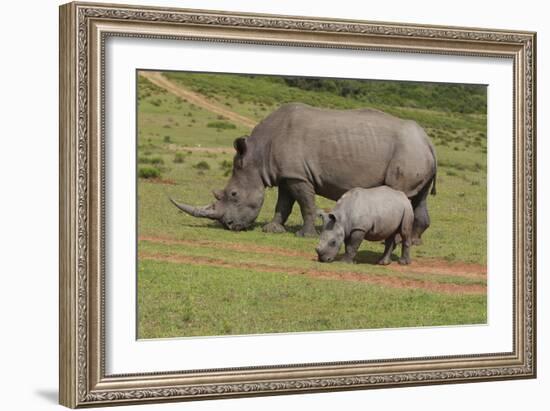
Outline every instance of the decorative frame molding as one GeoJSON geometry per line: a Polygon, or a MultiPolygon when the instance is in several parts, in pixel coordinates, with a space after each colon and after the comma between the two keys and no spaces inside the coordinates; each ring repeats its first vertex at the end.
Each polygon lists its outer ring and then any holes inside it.
{"type": "Polygon", "coordinates": [[[60,403],[69,407],[96,406],[157,401],[181,400],[403,386],[536,377],[536,215],[535,211],[536,129],[535,125],[536,33],[525,32],[323,19],[314,18],[83,3],[69,3],[60,8],[60,403]],[[105,375],[104,358],[104,146],[104,43],[109,36],[120,36],[295,46],[365,49],[417,53],[487,56],[514,59],[514,236],[515,246],[514,271],[515,315],[513,352],[481,355],[280,366],[132,375],[105,375]]]}

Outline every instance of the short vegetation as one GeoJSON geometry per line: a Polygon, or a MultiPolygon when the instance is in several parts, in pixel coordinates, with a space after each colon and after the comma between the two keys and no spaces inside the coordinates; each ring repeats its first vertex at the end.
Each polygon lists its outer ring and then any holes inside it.
{"type": "MultiPolygon", "coordinates": [[[[209,204],[213,199],[211,190],[224,188],[233,168],[233,139],[251,133],[251,128],[170,94],[138,74],[138,233],[138,334],[140,338],[171,337],[416,326],[483,324],[487,321],[486,279],[483,274],[487,259],[487,127],[486,86],[375,81],[170,72],[163,74],[176,85],[198,93],[208,101],[258,122],[284,103],[301,102],[320,107],[343,109],[371,107],[417,122],[425,128],[435,145],[438,157],[437,196],[428,198],[432,224],[423,237],[424,245],[412,249],[413,261],[433,268],[425,271],[400,271],[372,264],[383,249],[383,244],[364,241],[358,254],[360,263],[350,266],[336,262],[328,266],[315,262],[315,239],[296,238],[294,233],[301,223],[300,209],[295,206],[287,224],[288,232],[280,235],[263,233],[261,227],[272,218],[276,202],[277,188],[268,189],[257,224],[245,232],[229,232],[210,220],[198,219],[179,213],[167,199],[166,195],[197,205],[209,204]],[[321,275],[326,271],[330,273],[346,272],[375,280],[371,283],[326,279],[321,275]],[[450,275],[448,269],[458,265],[482,272],[477,276],[450,275]],[[376,283],[386,279],[402,286],[392,287],[376,283]],[[478,293],[453,291],[481,287],[478,293]],[[416,282],[431,286],[427,288],[406,286],[416,282]],[[438,273],[437,266],[448,268],[438,273]]],[[[334,202],[318,197],[316,206],[330,209],[334,202]]]]}
{"type": "Polygon", "coordinates": [[[162,175],[159,169],[152,167],[140,167],[138,173],[140,178],[145,179],[149,179],[158,178],[162,175]]]}

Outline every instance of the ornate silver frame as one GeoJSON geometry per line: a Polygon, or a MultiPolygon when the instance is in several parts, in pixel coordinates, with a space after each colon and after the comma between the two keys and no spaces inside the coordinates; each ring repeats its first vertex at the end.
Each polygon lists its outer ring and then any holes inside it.
{"type": "Polygon", "coordinates": [[[60,403],[69,407],[97,406],[132,403],[206,399],[272,394],[280,394],[526,378],[536,377],[536,252],[535,175],[536,165],[535,116],[536,34],[527,32],[321,19],[314,18],[81,3],[70,3],[60,7],[60,403]],[[514,237],[515,241],[514,270],[514,348],[512,352],[481,355],[280,366],[132,375],[106,375],[104,364],[104,277],[103,176],[104,43],[109,36],[122,36],[250,43],[254,44],[362,49],[511,58],[514,64],[514,237]]]}

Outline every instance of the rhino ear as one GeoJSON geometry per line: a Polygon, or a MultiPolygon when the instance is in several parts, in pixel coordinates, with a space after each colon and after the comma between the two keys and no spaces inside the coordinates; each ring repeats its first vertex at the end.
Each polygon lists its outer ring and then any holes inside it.
{"type": "Polygon", "coordinates": [[[325,223],[325,227],[327,230],[331,230],[334,228],[334,224],[336,224],[336,217],[334,214],[330,213],[328,213],[326,217],[325,223]]]}
{"type": "Polygon", "coordinates": [[[236,151],[238,155],[242,157],[246,154],[247,148],[246,137],[248,136],[245,136],[235,139],[233,144],[236,151]]]}
{"type": "Polygon", "coordinates": [[[323,222],[323,225],[326,226],[330,223],[330,224],[334,224],[336,221],[336,216],[332,213],[327,213],[322,210],[317,209],[317,217],[321,218],[323,222]]]}

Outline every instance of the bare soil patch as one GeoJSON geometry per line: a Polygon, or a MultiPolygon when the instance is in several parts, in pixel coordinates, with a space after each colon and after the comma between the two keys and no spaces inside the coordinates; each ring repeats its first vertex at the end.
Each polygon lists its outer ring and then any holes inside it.
{"type": "Polygon", "coordinates": [[[187,89],[178,84],[175,83],[163,76],[161,72],[147,71],[141,71],[139,74],[147,79],[154,84],[179,97],[186,100],[191,103],[206,109],[214,113],[221,115],[234,122],[249,128],[254,128],[258,122],[256,121],[233,111],[209,99],[200,94],[187,89]]]}
{"type": "Polygon", "coordinates": [[[450,294],[481,294],[486,293],[486,287],[482,285],[467,285],[459,284],[439,283],[414,279],[407,279],[378,275],[350,272],[336,272],[300,269],[263,264],[255,264],[239,262],[233,263],[219,259],[213,258],[158,253],[140,252],[138,256],[142,259],[204,266],[205,265],[238,269],[248,269],[259,272],[269,272],[284,273],[292,275],[300,275],[319,279],[353,281],[379,285],[395,288],[401,288],[420,289],[428,291],[450,294]]]}
{"type": "MultiPolygon", "coordinates": [[[[385,267],[387,270],[405,273],[434,274],[439,274],[449,276],[456,276],[474,279],[486,279],[486,266],[477,264],[465,263],[451,263],[444,260],[430,259],[424,259],[420,260],[416,259],[409,266],[402,266],[396,263],[385,267]]],[[[234,243],[206,240],[178,240],[166,237],[152,236],[140,236],[139,241],[147,241],[169,245],[173,245],[194,246],[201,245],[243,252],[248,252],[290,257],[302,257],[308,259],[315,259],[314,252],[310,253],[282,248],[264,246],[252,244],[234,243]]]]}

